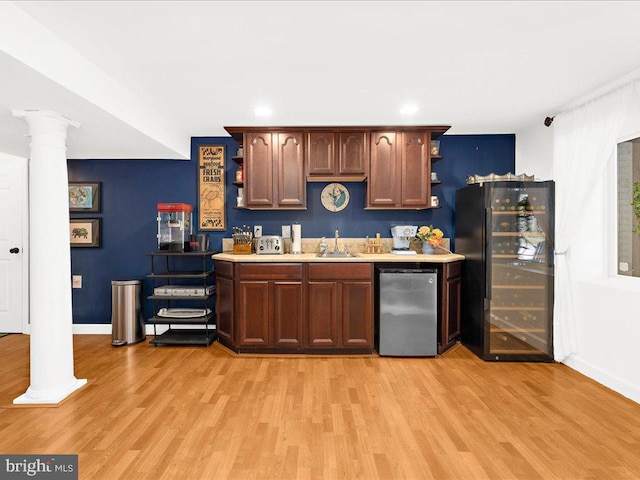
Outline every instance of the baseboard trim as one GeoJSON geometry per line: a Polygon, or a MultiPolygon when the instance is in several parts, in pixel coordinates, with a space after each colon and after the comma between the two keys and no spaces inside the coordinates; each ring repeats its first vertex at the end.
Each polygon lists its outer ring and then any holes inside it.
{"type": "MultiPolygon", "coordinates": [[[[112,324],[73,324],[72,329],[73,334],[93,334],[112,335],[112,324]]],[[[153,325],[145,325],[145,331],[146,335],[154,335],[153,325]]],[[[158,333],[162,333],[167,330],[167,326],[158,326],[158,333]]]]}
{"type": "MultiPolygon", "coordinates": [[[[112,335],[112,328],[111,324],[72,324],[72,334],[91,334],[112,335]]],[[[204,329],[204,326],[196,325],[178,326],[174,325],[173,329],[184,328],[196,329],[200,328],[204,329]]],[[[145,335],[154,335],[154,326],[146,324],[145,327],[145,335]]],[[[168,330],[168,325],[159,325],[156,327],[158,335],[168,330]]],[[[210,325],[209,329],[215,329],[215,325],[210,325]]]]}
{"type": "Polygon", "coordinates": [[[579,356],[571,355],[562,362],[571,368],[579,372],[635,402],[640,404],[640,386],[635,385],[628,380],[611,374],[603,369],[583,360],[579,356]]]}

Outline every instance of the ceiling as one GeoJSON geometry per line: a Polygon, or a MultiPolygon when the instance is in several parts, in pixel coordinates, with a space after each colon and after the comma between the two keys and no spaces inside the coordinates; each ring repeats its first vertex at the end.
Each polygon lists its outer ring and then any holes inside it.
{"type": "Polygon", "coordinates": [[[452,125],[449,134],[514,133],[557,113],[575,100],[640,68],[640,27],[640,2],[587,1],[407,2],[363,1],[345,2],[153,1],[99,2],[22,1],[1,3],[0,30],[22,23],[29,26],[26,38],[0,38],[0,151],[28,157],[27,124],[11,115],[11,109],[51,109],[82,124],[70,132],[68,158],[189,158],[189,137],[226,135],[224,125],[452,125]],[[273,110],[269,117],[257,116],[253,110],[261,104],[273,110]],[[419,109],[414,114],[401,115],[400,108],[411,103],[419,109]]]}

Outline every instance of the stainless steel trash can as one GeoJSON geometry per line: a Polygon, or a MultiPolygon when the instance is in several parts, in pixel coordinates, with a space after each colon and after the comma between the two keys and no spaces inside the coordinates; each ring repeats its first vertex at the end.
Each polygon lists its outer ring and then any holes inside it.
{"type": "Polygon", "coordinates": [[[112,281],[112,346],[119,346],[138,343],[145,339],[145,327],[144,320],[141,308],[142,280],[131,280],[127,281],[112,281]]]}

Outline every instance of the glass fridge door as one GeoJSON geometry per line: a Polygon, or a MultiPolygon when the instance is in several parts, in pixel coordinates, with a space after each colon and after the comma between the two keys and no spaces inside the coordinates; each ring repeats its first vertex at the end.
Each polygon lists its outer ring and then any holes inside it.
{"type": "Polygon", "coordinates": [[[487,285],[489,302],[485,326],[484,355],[488,360],[552,360],[553,259],[553,192],[550,182],[497,182],[489,188],[486,233],[487,285]]]}

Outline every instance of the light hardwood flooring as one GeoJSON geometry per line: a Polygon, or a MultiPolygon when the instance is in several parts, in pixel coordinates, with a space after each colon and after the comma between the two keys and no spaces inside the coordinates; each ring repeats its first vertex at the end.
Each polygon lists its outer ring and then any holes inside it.
{"type": "Polygon", "coordinates": [[[485,363],[460,345],[438,358],[342,357],[238,357],[217,344],[207,347],[153,347],[146,342],[133,346],[112,348],[109,335],[75,335],[75,375],[90,382],[57,408],[5,408],[29,386],[29,336],[11,335],[0,339],[0,454],[79,454],[80,479],[488,479],[640,479],[640,406],[561,364],[485,363]]]}

